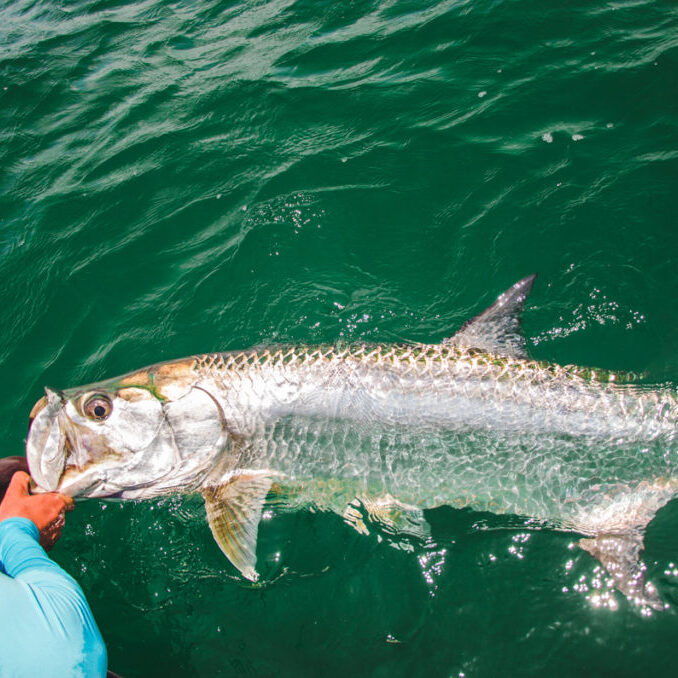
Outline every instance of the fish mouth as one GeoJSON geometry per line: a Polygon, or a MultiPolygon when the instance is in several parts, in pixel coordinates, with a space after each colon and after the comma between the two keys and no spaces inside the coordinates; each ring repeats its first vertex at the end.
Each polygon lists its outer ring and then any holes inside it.
{"type": "Polygon", "coordinates": [[[60,425],[60,416],[64,406],[63,396],[59,392],[45,388],[46,395],[37,402],[31,411],[29,429],[26,445],[26,456],[31,475],[38,486],[45,491],[53,491],[57,489],[64,469],[68,452],[68,441],[60,425]]]}

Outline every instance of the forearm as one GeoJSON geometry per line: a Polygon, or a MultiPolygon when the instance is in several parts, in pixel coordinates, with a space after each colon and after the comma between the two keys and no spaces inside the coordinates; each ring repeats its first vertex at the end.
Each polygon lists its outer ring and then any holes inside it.
{"type": "Polygon", "coordinates": [[[0,675],[5,675],[3,668],[21,665],[22,669],[17,675],[65,676],[70,675],[104,676],[106,669],[106,649],[84,594],[76,581],[48,557],[39,543],[39,532],[34,523],[26,518],[9,518],[0,522],[0,565],[8,576],[4,578],[4,603],[10,602],[12,621],[7,616],[0,626],[0,675]],[[23,669],[29,666],[37,670],[29,673],[23,669]],[[44,669],[41,674],[37,671],[40,665],[44,669]],[[24,648],[23,652],[18,652],[17,648],[24,648]]]}
{"type": "Polygon", "coordinates": [[[27,518],[9,518],[0,522],[0,563],[5,573],[14,578],[19,578],[31,570],[61,571],[60,567],[51,561],[39,543],[39,531],[35,524],[27,518]]]}

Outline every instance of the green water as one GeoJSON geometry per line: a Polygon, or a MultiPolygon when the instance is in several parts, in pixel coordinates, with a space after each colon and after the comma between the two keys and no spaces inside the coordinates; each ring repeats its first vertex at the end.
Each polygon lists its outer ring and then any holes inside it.
{"type": "MultiPolygon", "coordinates": [[[[523,320],[532,353],[540,359],[646,372],[659,381],[678,378],[678,209],[678,6],[670,1],[359,1],[141,2],[1,0],[0,5],[0,418],[6,455],[23,451],[28,413],[45,384],[64,387],[90,382],[164,359],[273,342],[441,340],[518,278],[540,273],[523,320]]],[[[601,577],[590,555],[570,547],[576,536],[532,528],[522,520],[443,508],[428,512],[434,537],[395,549],[377,536],[361,537],[334,515],[306,513],[275,516],[260,528],[259,567],[267,583],[257,588],[240,580],[212,540],[198,498],[175,498],[139,503],[83,502],[71,516],[53,557],[81,581],[107,643],[111,669],[130,676],[675,676],[678,671],[678,501],[665,507],[648,529],[644,561],[669,610],[646,617],[615,593],[616,609],[593,604],[601,577]]]]}

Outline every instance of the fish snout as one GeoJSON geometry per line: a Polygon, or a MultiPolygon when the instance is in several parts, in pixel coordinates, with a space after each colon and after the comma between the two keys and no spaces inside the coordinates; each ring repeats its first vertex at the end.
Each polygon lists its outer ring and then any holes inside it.
{"type": "Polygon", "coordinates": [[[46,396],[44,396],[38,400],[33,407],[29,415],[29,429],[37,415],[39,414],[42,409],[47,406],[48,402],[46,396]]]}
{"type": "Polygon", "coordinates": [[[46,395],[39,399],[34,405],[29,414],[29,429],[36,416],[49,404],[62,404],[64,396],[62,392],[53,390],[48,387],[44,388],[46,395]]]}
{"type": "Polygon", "coordinates": [[[59,422],[60,414],[63,408],[63,395],[59,392],[45,388],[46,395],[36,402],[29,416],[29,430],[26,445],[26,455],[31,475],[37,484],[44,490],[51,491],[56,490],[65,465],[67,451],[66,437],[62,430],[59,422]]]}

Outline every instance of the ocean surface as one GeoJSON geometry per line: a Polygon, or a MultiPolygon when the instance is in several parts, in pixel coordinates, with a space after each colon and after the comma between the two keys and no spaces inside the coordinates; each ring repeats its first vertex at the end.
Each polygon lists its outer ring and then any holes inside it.
{"type": "MultiPolygon", "coordinates": [[[[1,0],[0,7],[0,422],[3,455],[23,453],[29,411],[46,384],[60,389],[109,377],[158,361],[197,353],[283,342],[442,340],[519,278],[540,274],[523,316],[530,352],[539,359],[637,371],[656,381],[678,381],[678,4],[665,0],[538,2],[534,0],[431,0],[103,1],[1,0]]],[[[669,610],[644,614],[614,590],[592,557],[575,547],[577,535],[540,528],[520,518],[444,508],[427,511],[433,538],[393,546],[377,534],[361,536],[333,514],[305,512],[273,516],[261,525],[258,553],[262,584],[243,582],[212,540],[199,496],[136,502],[82,501],[71,515],[53,557],[82,583],[107,643],[111,668],[126,677],[195,676],[329,677],[678,676],[678,500],[662,509],[647,531],[643,560],[669,610]]]]}

